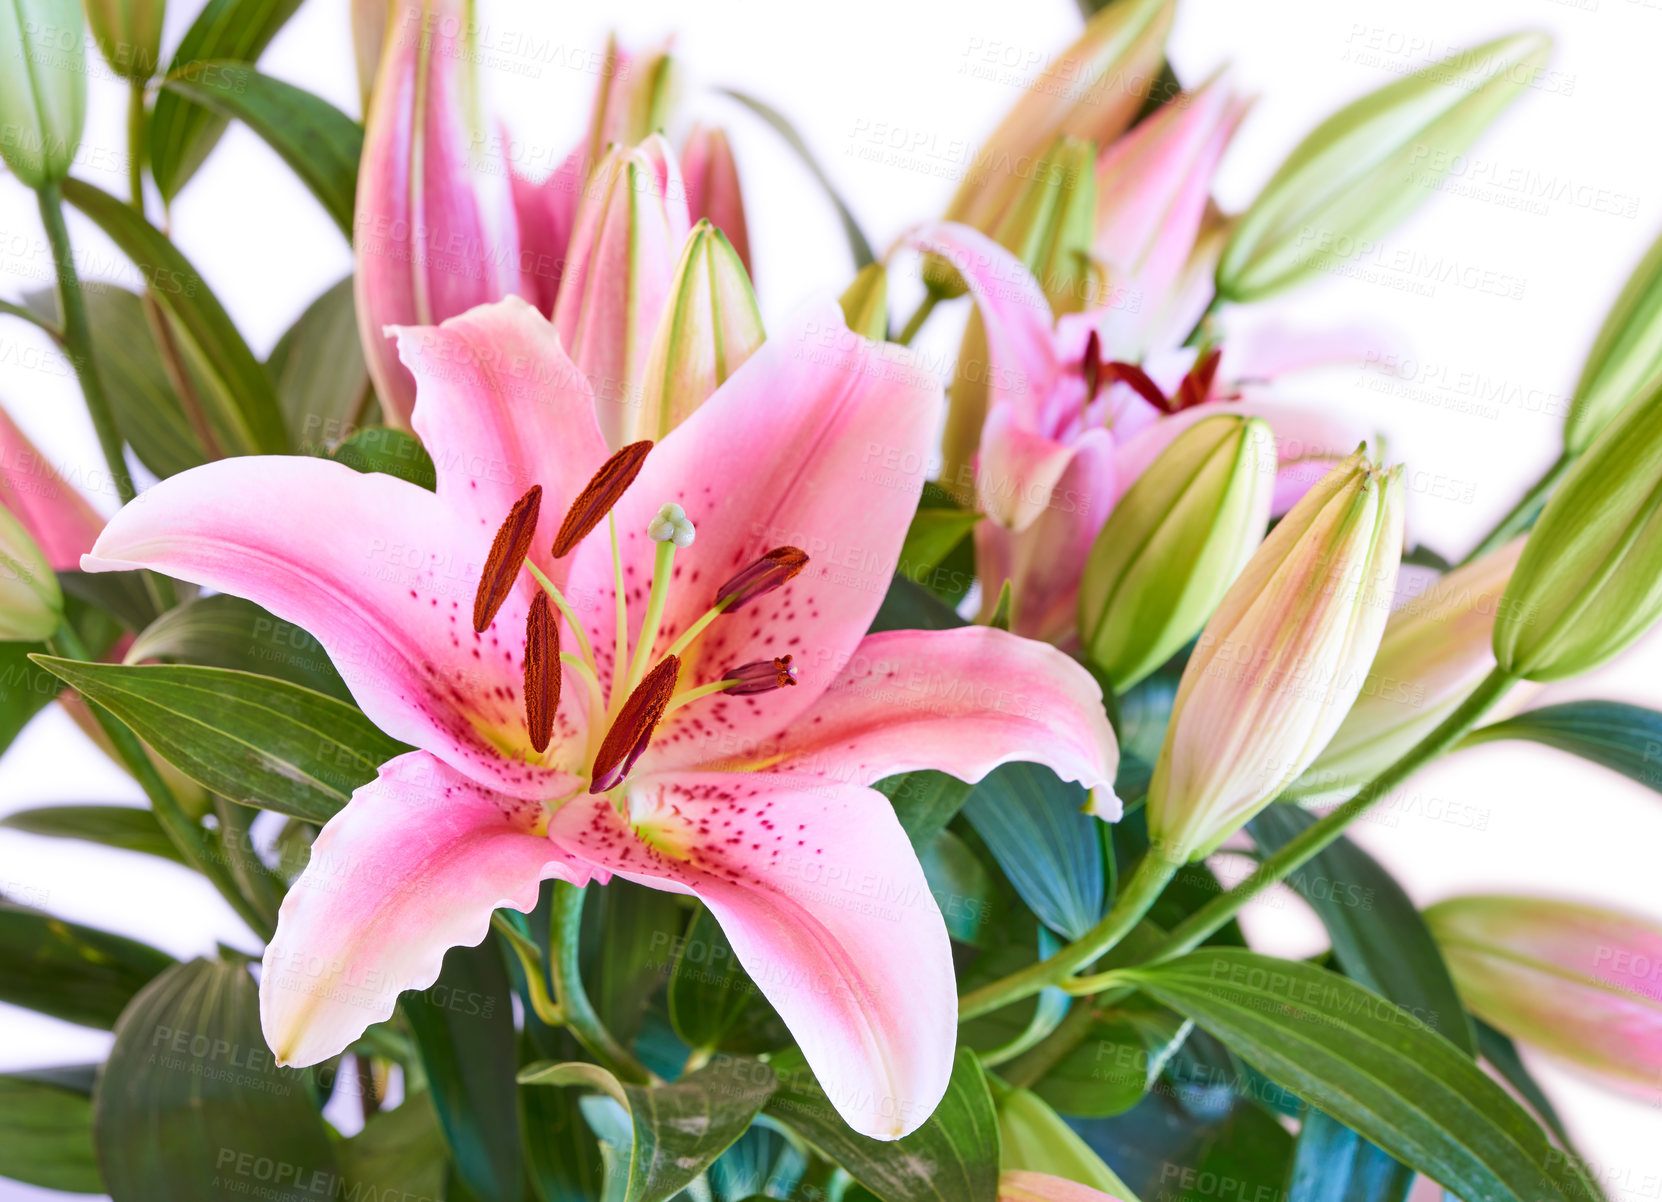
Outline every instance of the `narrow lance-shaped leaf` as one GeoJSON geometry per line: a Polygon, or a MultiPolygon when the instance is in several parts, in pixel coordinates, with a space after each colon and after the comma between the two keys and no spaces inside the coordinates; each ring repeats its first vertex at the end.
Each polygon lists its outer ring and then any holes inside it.
{"type": "Polygon", "coordinates": [[[324,822],[345,804],[353,790],[375,778],[377,767],[407,749],[380,732],[352,705],[288,682],[244,672],[186,665],[118,666],[39,656],[35,660],[131,727],[158,755],[197,783],[228,798],[314,822],[324,822]]]}
{"type": "Polygon", "coordinates": [[[166,953],[134,940],[63,920],[33,909],[3,903],[0,907],[0,1002],[21,1006],[73,1023],[104,1029],[112,1027],[135,994],[175,962],[166,953]]]}
{"type": "Polygon", "coordinates": [[[1526,711],[1475,730],[1465,738],[1462,747],[1509,739],[1528,740],[1568,752],[1617,772],[1657,792],[1662,792],[1662,769],[1656,761],[1656,750],[1662,746],[1662,712],[1623,702],[1599,700],[1569,702],[1526,711]]]}
{"type": "Polygon", "coordinates": [[[1434,185],[1505,107],[1541,78],[1551,40],[1541,33],[1520,33],[1465,50],[1384,87],[1343,108],[1314,129],[1288,157],[1237,224],[1218,264],[1217,281],[1219,294],[1235,302],[1260,299],[1354,256],[1434,193],[1434,185]]]}
{"type": "Polygon", "coordinates": [[[311,191],[350,242],[357,170],[364,137],[362,126],[322,98],[235,61],[192,62],[163,81],[164,89],[182,95],[224,118],[239,118],[266,141],[311,191]]]}
{"type": "Polygon", "coordinates": [[[76,839],[109,847],[138,852],[183,863],[183,858],[149,809],[118,805],[50,805],[16,811],[0,820],[0,827],[44,837],[76,839]]]}
{"type": "Polygon", "coordinates": [[[105,1191],[97,1166],[92,1137],[92,1103],[89,1093],[19,1074],[0,1076],[0,1176],[46,1189],[94,1195],[105,1191]]]}

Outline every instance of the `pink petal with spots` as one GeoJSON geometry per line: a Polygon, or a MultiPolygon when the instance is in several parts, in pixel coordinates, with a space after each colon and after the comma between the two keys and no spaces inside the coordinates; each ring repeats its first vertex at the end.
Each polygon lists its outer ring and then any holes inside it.
{"type": "Polygon", "coordinates": [[[991,238],[965,225],[945,221],[918,229],[905,238],[917,250],[941,256],[959,271],[975,299],[986,330],[989,362],[986,366],[989,407],[1005,402],[1012,404],[1018,423],[1029,430],[1042,428],[1043,412],[1060,371],[1054,340],[1052,310],[1043,292],[1021,260],[991,238]]]}
{"type": "Polygon", "coordinates": [[[530,832],[543,813],[539,804],[508,798],[474,783],[426,752],[411,752],[383,764],[377,780],[357,790],[345,808],[325,825],[312,847],[309,864],[282,901],[277,930],[264,955],[260,989],[262,1030],[280,1065],[311,1065],[341,1052],[370,1025],[391,1018],[399,993],[433,984],[449,947],[478,945],[488,933],[491,911],[501,906],[529,912],[537,903],[540,882],[551,877],[586,884],[590,872],[568,861],[547,837],[530,832]]]}
{"type": "Polygon", "coordinates": [[[769,770],[817,775],[841,782],[864,784],[916,769],[938,769],[973,784],[1003,762],[1041,762],[1062,777],[1090,788],[1112,785],[1119,759],[1116,739],[1105,715],[1100,687],[1078,663],[1053,647],[984,625],[950,630],[883,632],[867,636],[827,692],[765,751],[769,770]]]}
{"type": "Polygon", "coordinates": [[[394,324],[430,325],[517,290],[521,284],[518,242],[505,156],[476,160],[471,151],[478,139],[464,116],[471,109],[467,5],[461,0],[432,0],[427,4],[403,3],[394,13],[368,116],[354,208],[355,296],[359,330],[375,389],[389,424],[406,428],[415,399],[414,381],[399,361],[383,327],[394,324]]]}
{"type": "MultiPolygon", "coordinates": [[[[316,636],[368,717],[388,734],[431,751],[471,778],[516,796],[549,797],[566,783],[564,775],[531,765],[521,697],[525,596],[511,596],[494,626],[481,638],[471,628],[473,598],[490,538],[452,513],[435,494],[387,474],[361,474],[331,460],[273,455],[220,460],[168,478],[144,493],[112,519],[81,566],[89,572],[145,567],[251,600],[316,636]]],[[[581,689],[569,689],[554,732],[557,746],[581,736],[567,708],[581,705],[581,689]]]]}
{"type": "Polygon", "coordinates": [[[699,897],[719,921],[741,963],[790,1028],[820,1084],[842,1117],[856,1130],[875,1139],[895,1139],[915,1129],[934,1109],[947,1087],[956,1039],[956,989],[947,931],[919,863],[885,796],[866,788],[780,775],[711,772],[639,777],[629,785],[630,824],[603,798],[584,797],[561,808],[550,822],[550,837],[581,859],[639,883],[699,897]]]}
{"type": "MultiPolygon", "coordinates": [[[[714,622],[683,656],[681,687],[707,683],[738,665],[791,653],[800,685],[759,696],[710,698],[673,712],[658,730],[639,770],[664,762],[687,766],[720,762],[742,743],[767,735],[805,709],[827,686],[869,627],[888,586],[930,462],[942,404],[940,382],[900,348],[875,344],[849,332],[834,301],[812,304],[779,328],[704,404],[654,448],[635,482],[615,509],[631,623],[638,628],[646,603],[656,547],[645,530],[663,503],[678,502],[696,527],[696,542],[676,553],[675,576],[651,662],[656,662],[676,637],[712,606],[722,583],[772,548],[790,544],[806,552],[811,561],[793,581],[714,622]]],[[[598,616],[589,632],[605,674],[613,656],[613,564],[604,524],[575,551],[569,592],[598,616]]]]}
{"type": "MultiPolygon", "coordinates": [[[[439,501],[472,522],[477,531],[474,554],[481,561],[512,505],[535,483],[545,489],[531,557],[558,584],[565,580],[566,561],[554,561],[550,549],[566,510],[609,454],[596,420],[591,386],[565,353],[551,323],[521,298],[512,297],[473,309],[436,327],[397,327],[395,331],[400,356],[418,383],[413,426],[435,461],[439,501]]],[[[535,586],[527,573],[520,586],[527,592],[535,586]]]]}
{"type": "Polygon", "coordinates": [[[1120,1202],[1111,1196],[1094,1188],[1059,1177],[1035,1172],[1011,1170],[1001,1174],[999,1182],[998,1202],[1120,1202]]]}

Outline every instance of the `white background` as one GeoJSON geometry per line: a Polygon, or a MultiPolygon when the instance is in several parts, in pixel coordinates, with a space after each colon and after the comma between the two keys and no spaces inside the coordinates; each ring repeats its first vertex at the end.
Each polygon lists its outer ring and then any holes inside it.
{"type": "MultiPolygon", "coordinates": [[[[1241,209],[1301,135],[1336,106],[1452,50],[1525,26],[1550,30],[1557,42],[1550,87],[1528,91],[1479,144],[1457,178],[1384,241],[1387,249],[1522,281],[1518,298],[1446,282],[1425,297],[1361,278],[1325,278],[1272,305],[1277,314],[1312,325],[1367,319],[1407,358],[1396,368],[1338,372],[1298,395],[1369,416],[1416,479],[1410,521],[1420,538],[1446,554],[1462,553],[1557,453],[1558,419],[1605,308],[1662,223],[1662,124],[1653,81],[1662,38],[1662,0],[1446,4],[1422,0],[1184,0],[1170,50],[1181,79],[1192,83],[1225,63],[1258,101],[1225,161],[1217,191],[1225,209],[1241,209]],[[1474,384],[1515,398],[1510,404],[1468,403],[1474,384]]],[[[711,89],[731,85],[768,99],[797,122],[879,247],[943,208],[966,154],[1019,94],[1014,81],[1071,41],[1081,22],[1070,0],[848,0],[816,7],[745,0],[576,5],[480,0],[493,45],[539,46],[542,51],[501,55],[484,81],[529,163],[544,171],[575,142],[594,79],[582,69],[614,24],[636,45],[674,33],[690,80],[683,112],[721,121],[733,132],[749,205],[756,281],[765,317],[776,319],[809,293],[843,288],[851,265],[830,206],[773,134],[711,89]],[[990,53],[1010,78],[990,81],[968,73],[990,53]]],[[[1503,745],[1462,754],[1421,774],[1396,820],[1361,824],[1355,836],[1388,863],[1422,904],[1472,890],[1534,891],[1601,900],[1662,919],[1662,799],[1627,781],[1537,747],[1503,745]]],[[[259,140],[236,126],[172,209],[173,234],[262,356],[310,299],[351,269],[345,242],[318,206],[259,140]]],[[[216,939],[247,948],[251,937],[200,878],[155,860],[0,832],[0,887],[63,916],[148,940],[180,957],[210,952],[216,939]]],[[[1629,1100],[1532,1057],[1616,1200],[1662,1197],[1661,1083],[1629,1100]]],[[[98,474],[99,457],[73,381],[26,326],[0,318],[0,400],[72,479],[98,474]]],[[[0,761],[0,811],[60,801],[138,801],[139,793],[54,707],[0,761]]],[[[309,0],[264,56],[262,68],[357,112],[357,89],[343,0],[309,0]]],[[[0,1068],[101,1059],[109,1036],[0,1006],[0,1068]]],[[[30,194],[0,178],[0,295],[38,286],[49,268],[30,194]]],[[[82,176],[124,195],[124,88],[106,78],[93,79],[82,176]]],[[[1595,695],[1662,705],[1662,643],[1652,637],[1614,666],[1548,692],[1546,700],[1595,695]]],[[[1319,927],[1286,900],[1250,916],[1253,934],[1272,949],[1302,955],[1321,947],[1319,927]]],[[[72,214],[71,228],[90,275],[119,273],[115,250],[72,214]]],[[[962,312],[945,307],[924,335],[928,347],[950,352],[962,312]]],[[[176,2],[167,22],[171,49],[196,9],[176,2]]],[[[52,1196],[0,1182],[0,1199],[52,1196]]]]}

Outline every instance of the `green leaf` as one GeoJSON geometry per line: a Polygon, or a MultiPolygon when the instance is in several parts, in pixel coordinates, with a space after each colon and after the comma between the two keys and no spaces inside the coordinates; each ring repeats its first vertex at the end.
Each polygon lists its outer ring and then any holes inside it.
{"type": "Polygon", "coordinates": [[[588,1063],[537,1064],[522,1070],[519,1080],[526,1085],[557,1086],[578,1085],[599,1091],[625,1108],[633,1131],[625,1196],[628,1202],[662,1202],[677,1195],[709,1167],[746,1130],[776,1087],[774,1071],[760,1061],[743,1057],[719,1056],[711,1063],[675,1083],[646,1086],[622,1083],[606,1070],[588,1063]]]}
{"type": "Polygon", "coordinates": [[[956,628],[967,625],[948,605],[920,585],[898,575],[893,578],[870,628],[873,633],[890,630],[909,629],[939,630],[956,628]]]}
{"type": "Polygon", "coordinates": [[[92,1136],[92,1100],[87,1093],[18,1075],[0,1075],[0,1176],[40,1187],[72,1193],[99,1194],[106,1191],[98,1170],[92,1136]]]}
{"type": "Polygon", "coordinates": [[[1287,1202],[1403,1202],[1411,1188],[1415,1174],[1368,1141],[1318,1110],[1310,1110],[1299,1133],[1287,1202]]]}
{"type": "Polygon", "coordinates": [[[130,646],[125,659],[130,666],[149,660],[176,662],[256,673],[286,681],[350,703],[350,694],[319,642],[301,627],[279,619],[255,603],[225,594],[196,597],[168,611],[142,630],[130,646]]]}
{"type": "Polygon", "coordinates": [[[1081,812],[1088,793],[1081,787],[1061,780],[1048,769],[1036,764],[1012,763],[996,768],[973,790],[964,806],[965,816],[985,843],[1022,899],[1045,924],[1067,939],[1078,939],[1102,917],[1105,894],[1105,879],[1099,820],[1081,812]]]}
{"type": "Polygon", "coordinates": [[[1151,1030],[1122,1015],[1109,1015],[1094,1020],[1079,1043],[1067,1052],[1032,1088],[1035,1094],[1061,1113],[1082,1117],[1105,1117],[1126,1112],[1139,1102],[1149,1087],[1150,1067],[1158,1067],[1157,1051],[1170,1042],[1170,1030],[1165,1041],[1154,1041],[1151,1030]]]}
{"type": "Polygon", "coordinates": [[[383,734],[352,705],[288,682],[238,671],[190,665],[119,666],[39,656],[35,660],[127,724],[162,758],[203,787],[231,799],[312,822],[325,822],[345,804],[353,790],[374,779],[378,766],[408,749],[383,734]]]}
{"type": "MultiPolygon", "coordinates": [[[[1340,838],[1289,876],[1285,882],[1310,904],[1329,933],[1335,956],[1347,976],[1396,1003],[1471,1056],[1477,1054],[1470,1023],[1440,951],[1417,907],[1390,873],[1349,839],[1340,838]]],[[[1268,806],[1248,827],[1263,852],[1272,853],[1315,822],[1314,816],[1292,804],[1268,806]]]]}
{"type": "Polygon", "coordinates": [[[94,1137],[103,1176],[124,1202],[221,1202],[227,1198],[258,1196],[274,1202],[306,1202],[339,1183],[335,1150],[315,1104],[306,1071],[277,1067],[262,1035],[256,987],[245,965],[197,960],[170,968],[135,997],[117,1025],[114,1047],[98,1082],[94,1102],[94,1137]]]}
{"type": "Polygon", "coordinates": [[[992,1098],[975,1052],[959,1047],[945,1098],[927,1120],[913,1133],[896,1141],[877,1141],[853,1132],[836,1112],[798,1053],[778,1058],[773,1064],[779,1075],[779,1088],[768,1101],[767,1112],[810,1142],[884,1202],[996,1202],[1000,1136],[992,1098]]]}
{"type": "Polygon", "coordinates": [[[1338,111],[1310,133],[1288,157],[1235,226],[1217,267],[1219,295],[1236,302],[1255,301],[1354,257],[1435,192],[1435,186],[1494,119],[1540,72],[1552,44],[1543,33],[1510,35],[1459,53],[1385,86],[1338,111]]]}
{"type": "Polygon", "coordinates": [[[354,433],[373,394],[357,326],[353,276],[346,277],[315,299],[277,342],[264,366],[274,382],[294,446],[304,454],[326,454],[354,433]]]}
{"type": "Polygon", "coordinates": [[[523,1195],[523,1161],[519,1101],[515,1082],[518,1060],[510,982],[496,938],[492,935],[477,947],[454,947],[447,953],[440,976],[430,989],[403,995],[399,1006],[414,1036],[435,1108],[459,1178],[480,1202],[520,1202],[523,1195]]]}
{"type": "Polygon", "coordinates": [[[640,1030],[646,999],[663,980],[673,942],[685,928],[685,914],[676,896],[616,877],[609,883],[591,890],[584,912],[582,977],[601,1023],[627,1045],[640,1030]]]}
{"type": "MultiPolygon", "coordinates": [[[[63,182],[64,197],[105,232],[146,278],[151,296],[173,320],[184,350],[209,385],[203,401],[216,428],[225,431],[228,454],[283,453],[291,449],[275,391],[264,370],[205,281],[177,248],[129,205],[91,185],[72,178],[63,182]]],[[[100,336],[95,326],[94,341],[100,336]]]]}
{"type": "Polygon", "coordinates": [[[1530,1107],[1565,1147],[1571,1146],[1568,1133],[1550,1100],[1523,1063],[1512,1040],[1480,1019],[1473,1018],[1473,1023],[1479,1049],[1483,1057],[1530,1107]]]}
{"type": "MultiPolygon", "coordinates": [[[[32,718],[63,691],[62,681],[33,661],[33,656],[47,651],[46,645],[17,642],[0,642],[0,750],[8,748],[32,718]]],[[[107,615],[86,605],[66,590],[66,612],[90,653],[99,656],[105,654],[121,633],[119,625],[107,615]]],[[[60,583],[72,574],[60,574],[60,583]]]]}
{"type": "Polygon", "coordinates": [[[1024,1170],[1051,1174],[1101,1191],[1121,1202],[1136,1202],[1136,1197],[1106,1162],[1039,1097],[1025,1089],[1003,1092],[997,1105],[1002,1170],[1024,1170]]]}
{"type": "Polygon", "coordinates": [[[786,142],[812,174],[836,209],[857,270],[877,261],[872,247],[852,212],[804,139],[787,117],[772,106],[757,98],[732,89],[718,89],[749,109],[763,120],[786,142]]]}
{"type": "Polygon", "coordinates": [[[1569,702],[1526,711],[1478,729],[1467,735],[1461,747],[1508,739],[1530,740],[1574,754],[1617,772],[1657,792],[1662,792],[1662,768],[1658,768],[1657,755],[1662,749],[1662,712],[1617,701],[1588,700],[1569,702]]]}
{"type": "MultiPolygon", "coordinates": [[[[156,332],[141,295],[111,284],[91,282],[83,286],[89,325],[93,332],[93,357],[118,429],[142,464],[161,479],[206,462],[208,457],[183,408],[156,341],[156,332]]],[[[61,323],[55,289],[28,294],[30,308],[61,323]]]]}
{"type": "Polygon", "coordinates": [[[972,786],[939,770],[923,769],[878,781],[875,787],[893,802],[899,822],[916,848],[927,847],[960,810],[970,794],[972,786]]]}
{"type": "Polygon", "coordinates": [[[183,863],[183,858],[149,809],[120,805],[67,805],[59,804],[20,810],[0,819],[0,827],[44,837],[77,839],[109,847],[138,852],[183,863]]]}
{"type": "Polygon", "coordinates": [[[359,472],[377,472],[392,475],[430,491],[436,491],[436,466],[420,442],[410,433],[386,427],[369,427],[355,432],[336,448],[331,457],[359,472]]]}
{"type": "Polygon", "coordinates": [[[1217,1195],[1217,1183],[1227,1181],[1237,1198],[1279,1198],[1291,1171],[1295,1140],[1267,1111],[1251,1105],[1235,1105],[1224,1120],[1205,1134],[1196,1163],[1175,1176],[1167,1193],[1170,1202],[1213,1202],[1217,1195]]]}
{"type": "Polygon", "coordinates": [[[938,567],[969,534],[982,517],[977,513],[957,508],[920,508],[915,513],[904,540],[897,570],[915,582],[920,582],[934,569],[938,567]]]}
{"type": "Polygon", "coordinates": [[[157,617],[158,611],[141,572],[90,573],[78,571],[58,572],[58,579],[66,595],[102,612],[132,631],[141,630],[157,617]]]}
{"type": "Polygon", "coordinates": [[[951,938],[964,944],[975,945],[992,902],[992,889],[989,873],[960,837],[950,831],[942,830],[918,854],[932,894],[935,898],[951,938]]]}
{"type": "Polygon", "coordinates": [[[147,944],[63,920],[36,910],[0,903],[0,1000],[84,1026],[110,1029],[134,996],[156,976],[174,964],[173,958],[147,944]]]}
{"type": "Polygon", "coordinates": [[[675,1031],[691,1048],[709,1051],[720,1047],[723,1039],[761,995],[743,968],[720,925],[702,904],[695,911],[677,948],[673,948],[674,960],[668,987],[669,1012],[675,1031]]]}
{"type": "Polygon", "coordinates": [[[424,1090],[406,1098],[398,1107],[372,1116],[359,1133],[341,1142],[339,1152],[342,1188],[335,1196],[409,1199],[441,1198],[448,1164],[442,1132],[429,1093],[424,1090]]]}
{"type": "Polygon", "coordinates": [[[1125,978],[1156,999],[1194,1020],[1260,1071],[1401,1160],[1472,1202],[1535,1202],[1579,1198],[1589,1192],[1578,1171],[1549,1142],[1530,1116],[1463,1051],[1397,1006],[1345,978],[1309,964],[1279,960],[1236,949],[1211,948],[1156,966],[1123,971],[1125,978]]]}
{"type": "MultiPolygon", "coordinates": [[[[350,242],[358,166],[365,133],[359,124],[319,96],[260,73],[242,61],[206,60],[189,64],[162,81],[165,90],[179,95],[224,118],[240,119],[266,141],[314,194],[350,242]]],[[[170,198],[177,189],[162,189],[170,198]]]]}
{"type": "MultiPolygon", "coordinates": [[[[519,1088],[526,1166],[538,1202],[591,1202],[601,1195],[604,1179],[604,1163],[598,1143],[582,1116],[577,1097],[570,1091],[527,1086],[519,1088]]],[[[532,1040],[528,1035],[522,1042],[526,1053],[531,1052],[532,1040]]]]}
{"type": "MultiPolygon", "coordinates": [[[[181,41],[167,71],[168,78],[204,78],[224,60],[253,63],[297,8],[301,0],[209,0],[181,41]],[[189,72],[185,68],[200,63],[202,67],[189,72]]],[[[158,94],[151,117],[149,150],[153,174],[165,202],[169,204],[211,151],[226,127],[227,118],[203,107],[178,92],[165,89],[158,94]]]]}

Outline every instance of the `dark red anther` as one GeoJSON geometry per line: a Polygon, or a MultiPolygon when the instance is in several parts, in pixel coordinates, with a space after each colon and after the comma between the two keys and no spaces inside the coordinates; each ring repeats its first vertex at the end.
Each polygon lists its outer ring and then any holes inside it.
{"type": "Polygon", "coordinates": [[[624,446],[605,462],[571,505],[554,541],[552,554],[556,558],[563,558],[607,516],[639,473],[653,444],[649,439],[624,446]]]}
{"type": "Polygon", "coordinates": [[[741,682],[725,690],[729,695],[747,695],[763,693],[797,684],[795,669],[792,665],[792,655],[787,655],[769,660],[754,661],[729,670],[722,679],[741,682]]]}
{"type": "Polygon", "coordinates": [[[476,633],[482,633],[490,624],[512,591],[532,542],[538,521],[542,488],[535,484],[513,506],[497,533],[483,567],[474,605],[473,624],[476,633]]]}
{"type": "Polygon", "coordinates": [[[1167,399],[1158,386],[1140,366],[1117,360],[1102,364],[1102,376],[1107,383],[1125,383],[1151,404],[1166,414],[1174,412],[1171,402],[1167,399]]]}
{"type": "Polygon", "coordinates": [[[1100,337],[1095,329],[1089,332],[1085,352],[1081,364],[1086,390],[1083,404],[1088,407],[1095,399],[1101,384],[1102,363],[1100,337]]]}
{"type": "Polygon", "coordinates": [[[784,585],[802,571],[809,561],[808,555],[796,547],[785,546],[772,549],[729,579],[716,592],[716,605],[726,603],[725,613],[736,612],[752,601],[784,585]]]}
{"type": "Polygon", "coordinates": [[[1209,397],[1221,358],[1221,347],[1213,347],[1196,362],[1180,384],[1175,401],[1175,411],[1181,411],[1203,403],[1209,397]]]}
{"type": "Polygon", "coordinates": [[[560,639],[558,626],[546,593],[540,590],[535,595],[528,613],[524,666],[524,699],[528,731],[532,745],[540,753],[548,748],[560,699],[563,672],[560,660],[560,639]]]}
{"type": "Polygon", "coordinates": [[[606,734],[596,755],[589,793],[604,793],[624,780],[638,758],[645,750],[674,693],[680,665],[677,656],[667,656],[650,671],[625,701],[616,719],[606,734]]]}

